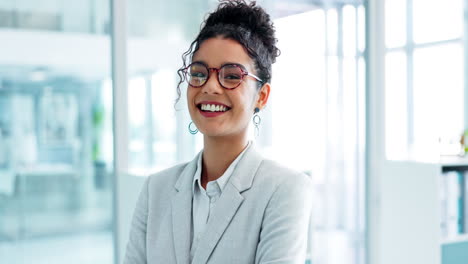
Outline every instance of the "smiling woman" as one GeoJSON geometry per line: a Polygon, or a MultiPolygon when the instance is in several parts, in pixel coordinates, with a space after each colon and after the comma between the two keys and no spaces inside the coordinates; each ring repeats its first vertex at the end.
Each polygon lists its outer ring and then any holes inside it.
{"type": "Polygon", "coordinates": [[[248,140],[248,130],[251,120],[260,121],[256,114],[266,106],[270,94],[271,67],[279,53],[276,45],[275,30],[268,14],[254,2],[237,1],[221,1],[216,11],[209,15],[197,37],[183,56],[183,66],[179,71],[180,81],[178,86],[179,96],[181,84],[187,83],[187,105],[194,124],[203,135],[203,150],[190,162],[173,167],[148,177],[142,190],[135,210],[124,263],[301,263],[305,262],[306,248],[311,208],[311,183],[306,175],[293,171],[263,157],[256,150],[255,143],[248,140]]]}

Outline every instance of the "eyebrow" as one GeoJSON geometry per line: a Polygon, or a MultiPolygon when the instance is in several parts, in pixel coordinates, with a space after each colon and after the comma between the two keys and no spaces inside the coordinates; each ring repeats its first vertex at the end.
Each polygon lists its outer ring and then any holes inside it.
{"type": "MultiPolygon", "coordinates": [[[[221,64],[220,68],[226,65],[237,65],[241,67],[242,68],[247,71],[247,69],[243,64],[235,62],[226,62],[222,64],[221,64]]],[[[200,63],[204,65],[208,68],[210,68],[208,64],[209,63],[207,63],[203,60],[194,60],[196,61],[192,61],[192,63],[200,63]]]]}

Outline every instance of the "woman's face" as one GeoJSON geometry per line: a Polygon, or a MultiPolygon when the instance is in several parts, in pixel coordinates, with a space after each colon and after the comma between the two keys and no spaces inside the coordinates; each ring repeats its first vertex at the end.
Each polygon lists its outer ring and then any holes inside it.
{"type": "MultiPolygon", "coordinates": [[[[246,133],[254,111],[255,107],[262,108],[266,103],[270,89],[269,84],[265,84],[260,91],[256,90],[258,85],[256,80],[249,76],[245,76],[242,82],[237,88],[230,90],[224,88],[219,84],[216,71],[211,71],[209,78],[202,87],[196,88],[188,85],[187,97],[188,107],[192,120],[200,131],[206,136],[234,136],[246,133]],[[212,112],[211,105],[219,106],[219,111],[212,112]],[[205,110],[209,104],[210,110],[205,110]]],[[[253,61],[246,52],[241,44],[234,40],[215,37],[204,41],[192,58],[192,62],[202,62],[210,68],[219,68],[223,65],[232,63],[242,65],[249,73],[256,74],[253,61]]]]}

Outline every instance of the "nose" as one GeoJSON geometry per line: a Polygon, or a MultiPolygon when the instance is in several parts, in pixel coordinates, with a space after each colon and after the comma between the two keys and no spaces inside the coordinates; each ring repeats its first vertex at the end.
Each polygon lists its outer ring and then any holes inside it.
{"type": "Polygon", "coordinates": [[[209,77],[205,84],[201,87],[203,93],[212,94],[221,94],[223,90],[218,80],[218,72],[215,70],[210,70],[209,77]]]}

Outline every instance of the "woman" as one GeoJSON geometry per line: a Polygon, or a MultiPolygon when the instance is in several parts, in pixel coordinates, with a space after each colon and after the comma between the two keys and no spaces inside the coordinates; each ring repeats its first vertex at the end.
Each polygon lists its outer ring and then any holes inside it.
{"type": "Polygon", "coordinates": [[[259,120],[255,115],[267,104],[270,92],[271,66],[278,54],[273,26],[268,14],[253,2],[249,4],[241,0],[221,2],[216,11],[209,15],[197,37],[183,57],[185,66],[179,71],[181,82],[188,82],[187,99],[188,107],[193,123],[188,127],[195,133],[194,125],[204,136],[204,149],[190,162],[176,166],[151,176],[146,180],[135,210],[124,263],[299,263],[304,264],[311,204],[310,182],[306,175],[284,168],[275,162],[264,159],[256,150],[253,143],[248,141],[248,128],[252,119],[259,120]],[[190,55],[190,64],[186,66],[186,57],[190,55]]]}

